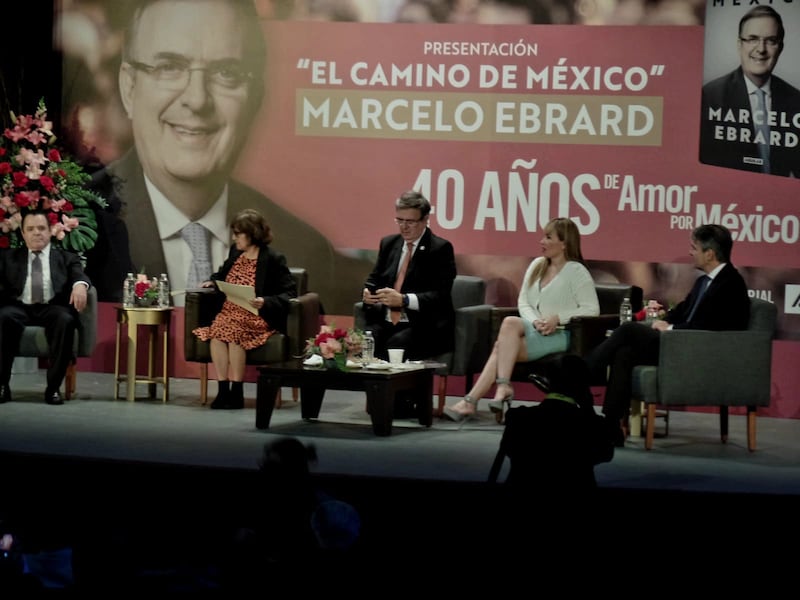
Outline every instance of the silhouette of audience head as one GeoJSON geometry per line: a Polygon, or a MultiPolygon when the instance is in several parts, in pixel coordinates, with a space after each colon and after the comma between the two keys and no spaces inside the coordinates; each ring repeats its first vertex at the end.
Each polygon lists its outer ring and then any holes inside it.
{"type": "Polygon", "coordinates": [[[563,354],[555,357],[551,360],[546,361],[543,373],[549,383],[550,392],[561,394],[575,400],[580,408],[584,409],[593,410],[593,398],[590,387],[590,373],[587,363],[579,356],[572,354],[563,354]]]}

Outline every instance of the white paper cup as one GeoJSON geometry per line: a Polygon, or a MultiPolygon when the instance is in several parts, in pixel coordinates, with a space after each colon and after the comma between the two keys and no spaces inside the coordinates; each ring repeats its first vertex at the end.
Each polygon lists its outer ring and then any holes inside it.
{"type": "Polygon", "coordinates": [[[403,363],[404,349],[388,349],[389,361],[392,364],[399,364],[403,363]]]}

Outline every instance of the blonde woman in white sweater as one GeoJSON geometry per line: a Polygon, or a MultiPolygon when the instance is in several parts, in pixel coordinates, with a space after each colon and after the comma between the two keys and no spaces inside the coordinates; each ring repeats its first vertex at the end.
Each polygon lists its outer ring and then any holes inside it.
{"type": "Polygon", "coordinates": [[[599,314],[599,305],[593,280],[584,263],[580,247],[580,234],[574,222],[567,218],[555,218],[546,225],[541,243],[542,255],[533,260],[526,272],[518,299],[519,317],[507,317],[503,320],[493,350],[472,390],[461,400],[451,407],[444,407],[445,415],[452,420],[461,421],[475,414],[479,400],[496,384],[494,398],[487,403],[493,412],[502,412],[504,403],[510,404],[514,394],[509,380],[515,363],[534,360],[551,353],[568,350],[569,334],[561,327],[576,316],[595,316],[599,314]]]}

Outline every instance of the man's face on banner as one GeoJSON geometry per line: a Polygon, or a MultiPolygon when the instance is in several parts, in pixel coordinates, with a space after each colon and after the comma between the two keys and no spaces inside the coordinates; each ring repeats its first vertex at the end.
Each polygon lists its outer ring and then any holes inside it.
{"type": "Polygon", "coordinates": [[[783,43],[779,36],[779,30],[777,22],[772,17],[758,17],[747,20],[743,25],[739,37],[738,45],[741,64],[744,74],[757,85],[762,85],[774,69],[783,48],[783,43]]]}
{"type": "Polygon", "coordinates": [[[138,153],[146,173],[155,183],[168,178],[199,182],[227,177],[233,167],[250,125],[253,110],[250,98],[252,84],[244,54],[243,27],[237,12],[225,2],[176,0],[157,3],[147,8],[143,13],[135,33],[129,62],[124,62],[120,74],[120,86],[123,103],[131,120],[138,153]]]}

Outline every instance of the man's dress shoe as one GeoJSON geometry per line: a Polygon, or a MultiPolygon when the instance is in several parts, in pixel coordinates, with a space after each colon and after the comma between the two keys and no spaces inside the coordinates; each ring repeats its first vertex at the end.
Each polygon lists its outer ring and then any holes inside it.
{"type": "Polygon", "coordinates": [[[11,397],[11,393],[10,389],[8,385],[0,385],[0,403],[10,402],[12,398],[11,397]]]}
{"type": "Polygon", "coordinates": [[[62,405],[63,401],[61,397],[59,392],[57,391],[50,391],[46,392],[45,397],[45,402],[50,405],[62,405]]]}

